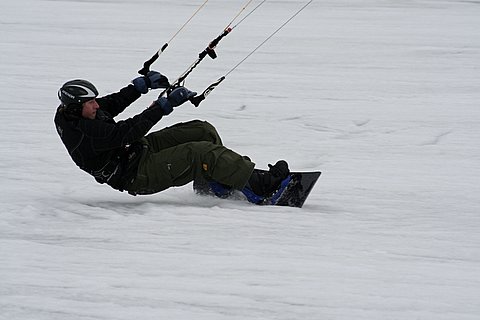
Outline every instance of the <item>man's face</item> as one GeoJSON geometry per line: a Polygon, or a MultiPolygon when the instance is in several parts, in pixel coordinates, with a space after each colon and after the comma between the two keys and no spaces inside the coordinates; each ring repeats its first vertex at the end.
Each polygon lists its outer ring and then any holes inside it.
{"type": "Polygon", "coordinates": [[[95,119],[96,115],[97,109],[99,109],[99,106],[95,99],[92,99],[82,104],[82,117],[88,119],[95,119]]]}

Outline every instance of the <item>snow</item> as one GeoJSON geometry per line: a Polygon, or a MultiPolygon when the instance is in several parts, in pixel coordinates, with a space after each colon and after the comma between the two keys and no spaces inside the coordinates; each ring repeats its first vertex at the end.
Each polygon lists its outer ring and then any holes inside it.
{"type": "MultiPolygon", "coordinates": [[[[83,77],[95,83],[101,94],[113,93],[133,79],[143,63],[170,38],[203,1],[3,0],[0,6],[0,109],[0,217],[0,319],[74,319],[409,319],[478,319],[480,315],[480,197],[480,66],[480,1],[442,0],[393,1],[385,0],[347,1],[316,1],[226,78],[198,108],[185,104],[163,119],[154,129],[193,119],[203,119],[215,124],[227,146],[252,158],[262,168],[279,159],[286,159],[294,170],[319,170],[324,173],[302,209],[254,206],[245,202],[196,196],[189,185],[147,197],[133,197],[98,184],[74,165],[54,130],[53,117],[58,101],[55,93],[64,81],[83,77]]],[[[206,59],[188,78],[187,87],[200,91],[228,71],[306,2],[269,0],[218,44],[216,61],[206,59]]],[[[207,43],[221,32],[244,2],[211,0],[152,66],[173,79],[188,67],[207,43]]],[[[155,99],[158,92],[151,92],[131,106],[120,118],[132,117],[155,99]]]]}

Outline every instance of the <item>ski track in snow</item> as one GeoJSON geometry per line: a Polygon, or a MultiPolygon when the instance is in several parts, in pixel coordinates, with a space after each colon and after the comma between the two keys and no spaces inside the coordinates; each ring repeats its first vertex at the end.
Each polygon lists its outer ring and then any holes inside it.
{"type": "MultiPolygon", "coordinates": [[[[223,81],[197,109],[185,104],[160,121],[155,129],[196,118],[210,121],[217,127],[226,146],[251,157],[261,169],[284,157],[294,170],[321,170],[322,176],[302,209],[255,206],[240,200],[225,200],[195,195],[190,184],[148,197],[132,197],[97,184],[72,163],[52,126],[59,85],[73,78],[86,78],[95,83],[102,95],[118,90],[136,76],[136,71],[181,25],[203,1],[143,1],[4,0],[0,20],[1,79],[0,88],[0,182],[0,320],[215,319],[394,319],[477,320],[480,314],[480,198],[480,108],[480,74],[479,1],[452,0],[390,1],[316,1],[223,81]]],[[[199,92],[232,68],[303,4],[297,1],[268,1],[218,45],[216,61],[206,59],[192,73],[185,85],[199,92]]],[[[185,70],[211,39],[218,35],[244,1],[210,1],[151,67],[173,78],[185,70]]],[[[126,110],[121,119],[135,115],[157,97],[152,91],[126,110]]]]}

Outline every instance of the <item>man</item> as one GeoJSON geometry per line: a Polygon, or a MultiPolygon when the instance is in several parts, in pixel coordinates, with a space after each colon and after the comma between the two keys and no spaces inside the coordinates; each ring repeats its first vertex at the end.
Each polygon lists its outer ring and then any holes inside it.
{"type": "Polygon", "coordinates": [[[254,163],[224,146],[215,128],[207,122],[196,120],[179,124],[148,134],[149,130],[163,117],[171,113],[174,108],[189,100],[197,94],[184,87],[176,87],[165,97],[160,97],[145,110],[131,118],[117,122],[113,119],[149,89],[169,88],[168,78],[158,72],[151,71],[145,76],[135,78],[132,83],[115,93],[102,97],[98,97],[98,92],[93,84],[85,80],[72,80],[67,82],[59,89],[58,94],[61,103],[57,110],[54,121],[59,135],[73,161],[83,170],[90,174],[100,183],[106,183],[115,189],[135,195],[156,193],[173,186],[181,186],[193,181],[197,183],[209,184],[218,196],[226,195],[233,189],[242,190],[251,202],[257,203],[277,190],[282,180],[289,176],[288,164],[282,160],[270,168],[268,172],[254,169],[254,163]]]}

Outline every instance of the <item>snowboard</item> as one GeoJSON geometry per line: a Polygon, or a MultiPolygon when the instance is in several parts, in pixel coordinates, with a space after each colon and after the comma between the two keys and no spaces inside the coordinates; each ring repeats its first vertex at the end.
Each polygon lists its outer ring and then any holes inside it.
{"type": "MultiPolygon", "coordinates": [[[[318,171],[312,172],[291,172],[289,176],[284,180],[282,182],[278,189],[271,196],[264,198],[257,198],[253,202],[259,205],[264,205],[287,206],[301,208],[305,202],[314,186],[322,173],[318,171]]],[[[246,197],[242,195],[240,191],[230,190],[225,193],[225,189],[219,190],[215,188],[215,186],[205,181],[195,181],[193,185],[194,190],[197,194],[204,195],[214,195],[222,198],[231,199],[242,199],[247,200],[247,198],[251,199],[251,197],[246,197]]]]}

